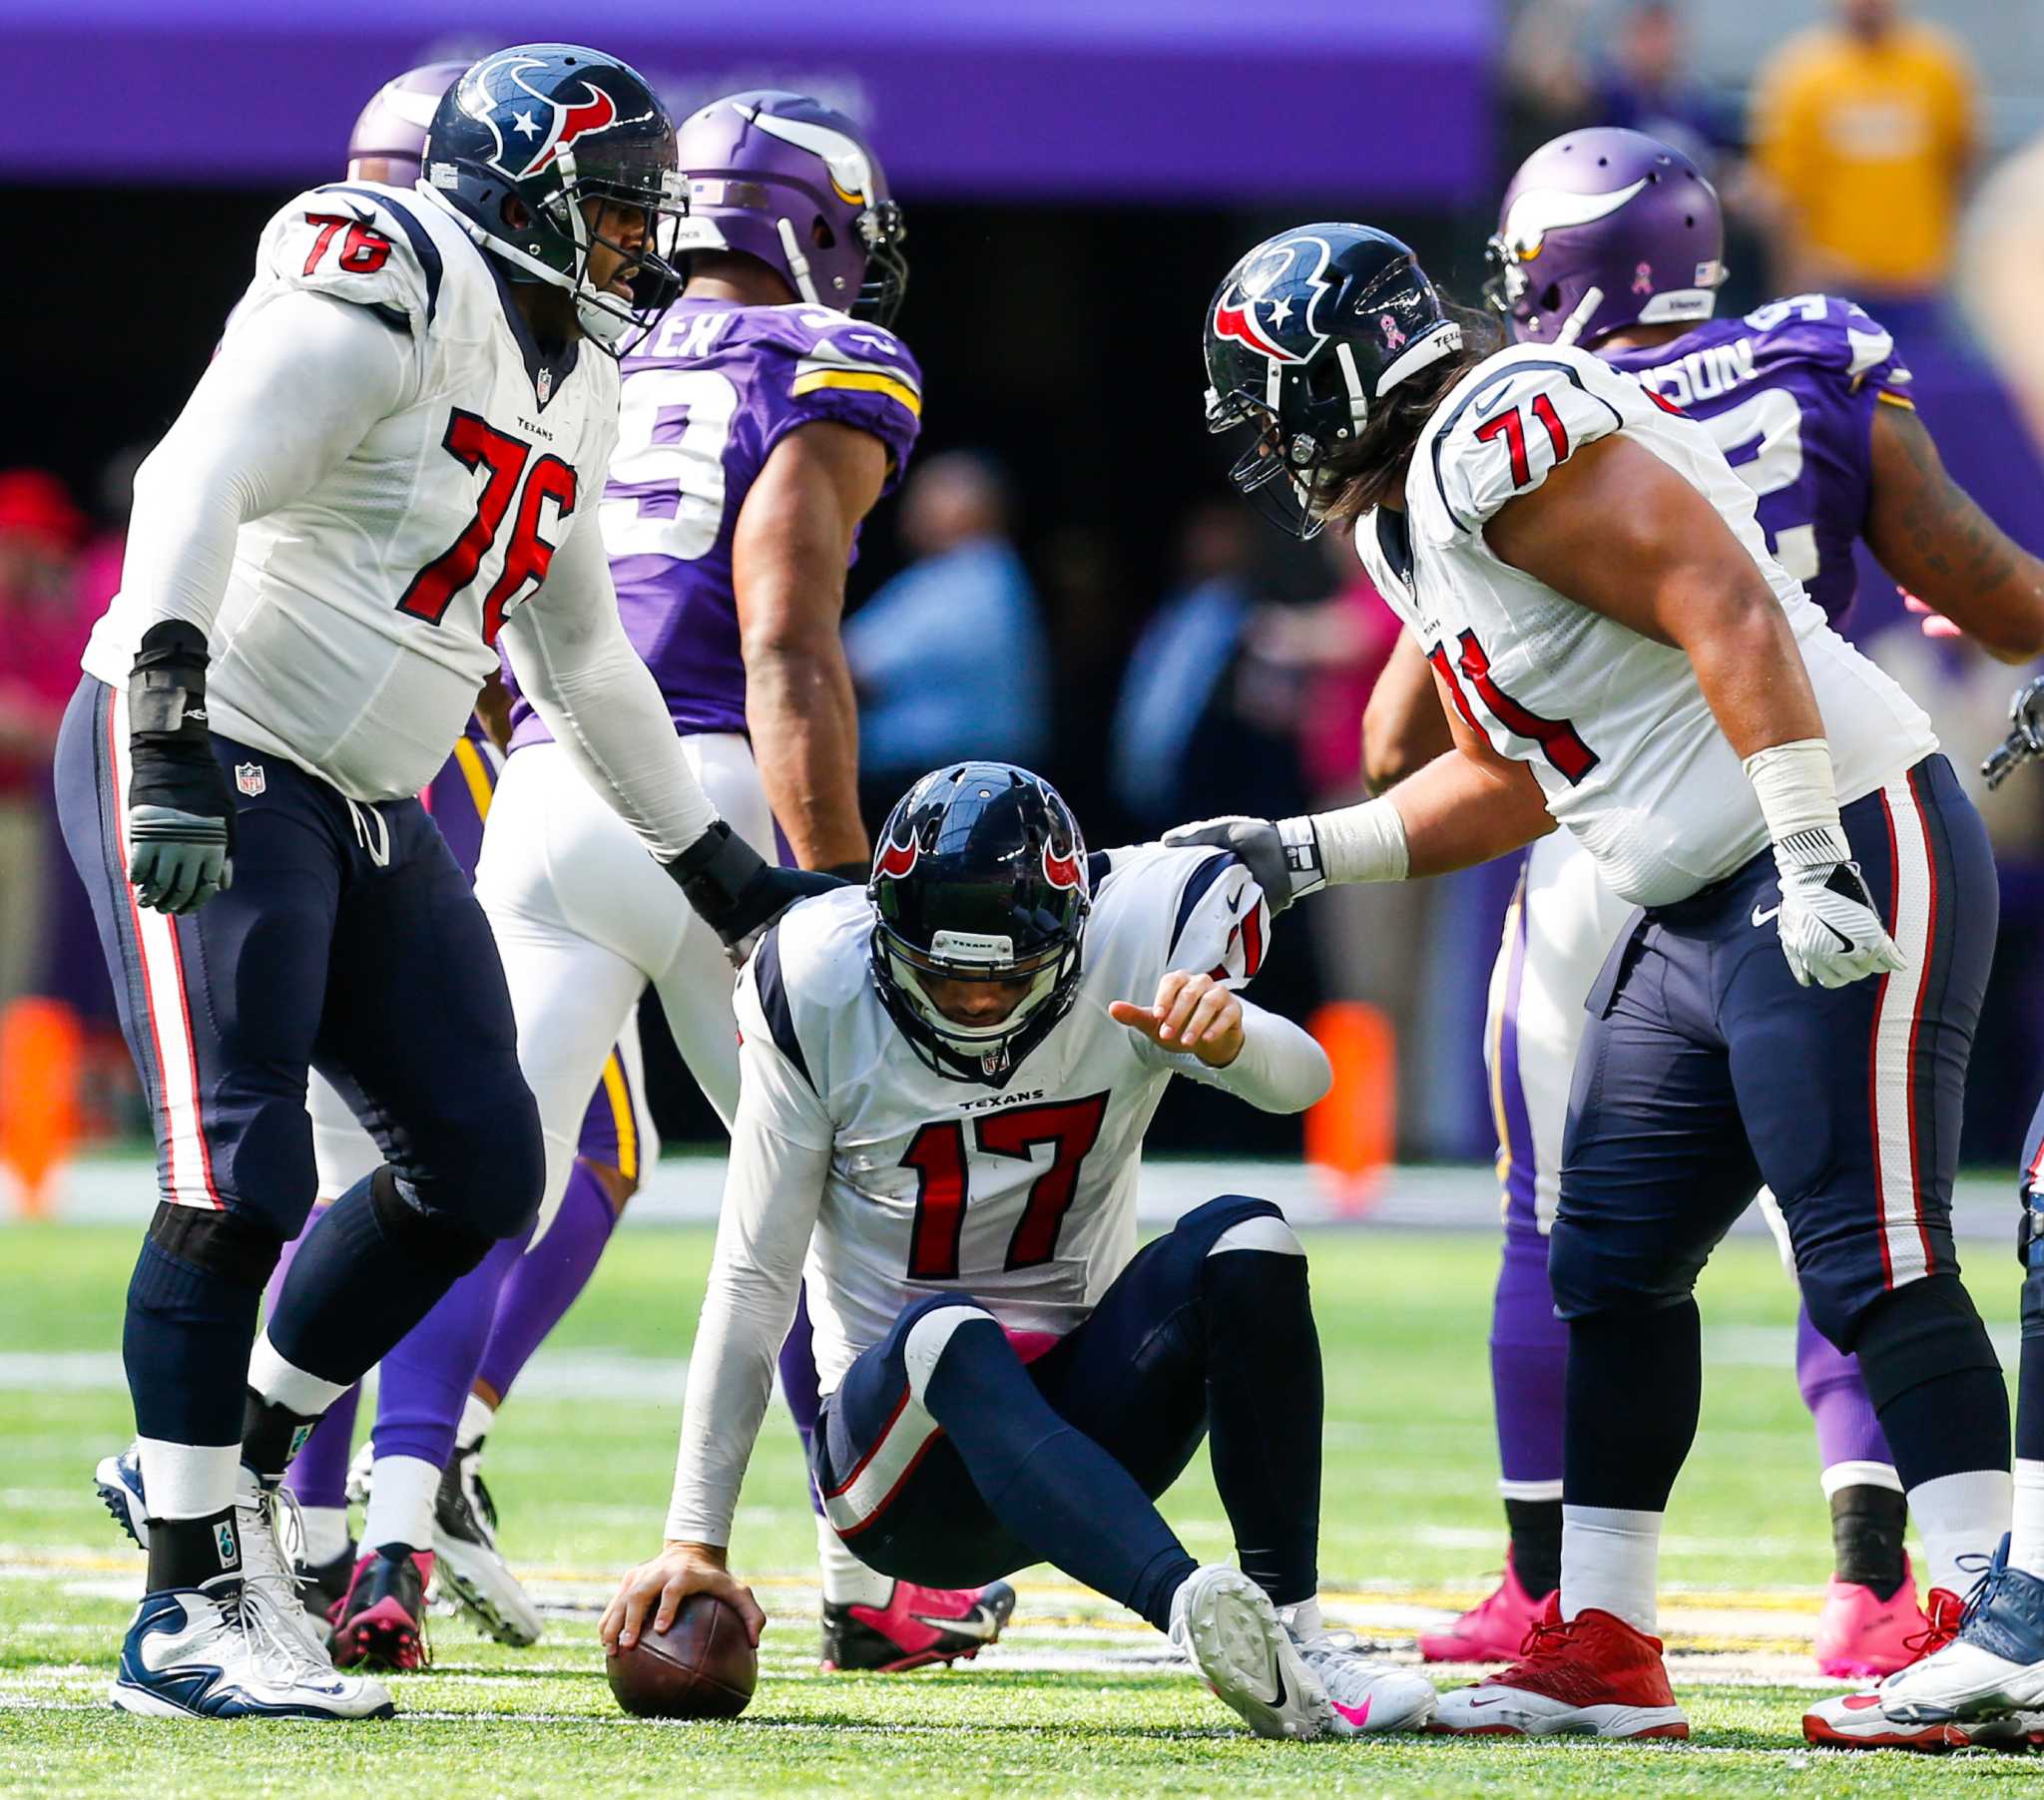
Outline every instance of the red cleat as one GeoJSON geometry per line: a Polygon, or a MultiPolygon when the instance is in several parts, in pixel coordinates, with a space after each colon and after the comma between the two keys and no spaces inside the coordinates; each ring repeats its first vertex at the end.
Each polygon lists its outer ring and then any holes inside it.
{"type": "Polygon", "coordinates": [[[1017,1597],[1011,1585],[1000,1580],[978,1589],[936,1589],[897,1579],[888,1605],[883,1609],[861,1604],[824,1604],[821,1666],[825,1670],[903,1671],[931,1664],[975,1657],[981,1647],[996,1640],[1012,1613],[1017,1597]]]}
{"type": "Polygon", "coordinates": [[[1578,1734],[1621,1739],[1689,1737],[1689,1721],[1675,1702],[1663,1659],[1663,1643],[1601,1609],[1587,1609],[1572,1620],[1561,1622],[1559,1593],[1549,1597],[1541,1622],[1528,1634],[1520,1660],[1491,1679],[1443,1694],[1431,1728],[1439,1733],[1516,1735],[1578,1734]]]}
{"type": "Polygon", "coordinates": [[[1419,1635],[1418,1650],[1425,1661],[1510,1662],[1517,1657],[1530,1631],[1541,1621],[1546,1596],[1535,1597],[1520,1583],[1509,1550],[1502,1581],[1491,1594],[1444,1629],[1419,1635]]]}

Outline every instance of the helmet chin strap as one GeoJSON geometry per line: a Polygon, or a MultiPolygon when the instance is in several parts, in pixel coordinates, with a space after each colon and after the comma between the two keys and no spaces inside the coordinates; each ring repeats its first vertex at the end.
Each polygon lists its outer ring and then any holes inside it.
{"type": "Polygon", "coordinates": [[[786,258],[789,272],[800,298],[811,304],[821,304],[807,260],[800,249],[793,225],[785,216],[776,221],[777,232],[786,258]]]}
{"type": "Polygon", "coordinates": [[[1593,283],[1585,292],[1581,300],[1560,327],[1555,340],[1558,344],[1573,345],[1602,302],[1604,296],[1602,288],[1593,283]]]}

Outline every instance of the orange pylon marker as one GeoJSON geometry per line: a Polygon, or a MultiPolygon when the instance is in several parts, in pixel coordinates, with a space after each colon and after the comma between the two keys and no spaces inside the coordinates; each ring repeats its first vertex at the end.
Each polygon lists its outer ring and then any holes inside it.
{"type": "Polygon", "coordinates": [[[1383,1172],[1395,1156],[1396,1087],[1396,1047],[1394,1026],[1380,1009],[1362,1002],[1340,1001],[1324,1004],[1311,1015],[1306,1027],[1327,1054],[1334,1070],[1330,1092],[1305,1114],[1305,1158],[1321,1172],[1342,1211],[1364,1212],[1377,1196],[1383,1172]]]}
{"type": "Polygon", "coordinates": [[[50,1176],[68,1154],[79,1136],[78,1097],[82,1036],[75,1012],[63,1003],[41,998],[26,998],[12,1002],[0,1016],[0,1160],[19,1181],[23,1209],[29,1217],[45,1216],[50,1202],[50,1176]]]}

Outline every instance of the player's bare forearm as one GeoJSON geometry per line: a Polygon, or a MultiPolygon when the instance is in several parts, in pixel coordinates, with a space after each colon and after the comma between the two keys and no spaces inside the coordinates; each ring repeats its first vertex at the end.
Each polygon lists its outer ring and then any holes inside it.
{"type": "Polygon", "coordinates": [[[1823,737],[1821,716],[1788,618],[1759,566],[1707,497],[1647,448],[1616,434],[1582,447],[1536,490],[1506,504],[1485,528],[1492,552],[1567,597],[1658,643],[1684,650],[1694,668],[1701,690],[1726,737],[1742,759],[1780,743],[1823,737]]]}
{"type": "Polygon", "coordinates": [[[1866,535],[1869,546],[1898,584],[1945,616],[1991,655],[2007,663],[2024,663],[2044,653],[2044,563],[2015,544],[1948,475],[1930,433],[1912,408],[1882,403],[1875,408],[1871,432],[1872,486],[1866,535]]]}
{"type": "Polygon", "coordinates": [[[1439,755],[1394,788],[1386,798],[1397,811],[1405,831],[1408,879],[1447,873],[1486,862],[1524,846],[1556,828],[1535,778],[1526,766],[1457,748],[1439,755]]]}
{"type": "Polygon", "coordinates": [[[847,666],[833,630],[828,645],[750,647],[747,656],[747,717],[766,797],[802,868],[827,868],[866,861],[870,849],[859,816],[856,783],[857,749],[856,702],[847,666]]]}
{"type": "Polygon", "coordinates": [[[733,570],[748,682],[748,722],[767,799],[804,868],[864,862],[868,845],[858,812],[856,790],[856,701],[840,639],[845,573],[857,527],[885,480],[886,451],[874,437],[849,427],[817,421],[792,432],[776,446],[743,506],[734,539],[733,570]]]}
{"type": "Polygon", "coordinates": [[[1402,632],[1371,691],[1362,722],[1362,768],[1369,791],[1379,795],[1452,747],[1452,735],[1437,696],[1433,674],[1415,639],[1402,632]]]}

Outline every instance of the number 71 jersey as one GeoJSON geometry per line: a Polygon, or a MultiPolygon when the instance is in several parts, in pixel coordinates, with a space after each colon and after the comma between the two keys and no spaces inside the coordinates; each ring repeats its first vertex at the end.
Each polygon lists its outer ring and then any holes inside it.
{"type": "Polygon", "coordinates": [[[1711,712],[1688,656],[1582,605],[1494,555],[1484,537],[1485,525],[1515,497],[1531,492],[1587,444],[1617,434],[1637,442],[1703,495],[1749,554],[1788,618],[1822,715],[1841,805],[1864,795],[1937,747],[1926,716],[1895,683],[1830,630],[1821,611],[1771,552],[1756,518],[1756,498],[1700,423],[1591,354],[1569,346],[1519,345],[1488,357],[1448,391],[1420,436],[1405,483],[1403,515],[1380,510],[1357,522],[1355,547],[1378,589],[1415,637],[1463,723],[1502,756],[1529,764],[1553,817],[1589,851],[1606,883],[1622,898],[1648,907],[1681,900],[1737,869],[1769,844],[1767,826],[1739,758],[1711,712]]]}
{"type": "MultiPolygon", "coordinates": [[[[917,1058],[878,998],[869,964],[873,912],[862,889],[844,888],[796,905],[766,937],[743,974],[735,997],[742,1042],[742,1091],[734,1138],[761,1130],[829,1159],[804,1279],[824,1392],[916,1300],[942,1290],[968,1292],[1013,1332],[1063,1335],[1083,1319],[1136,1250],[1136,1186],[1143,1136],[1173,1073],[1212,1079],[1194,1057],[1167,1052],[1108,1017],[1109,1003],[1126,998],[1147,1007],[1167,970],[1210,973],[1230,987],[1245,984],[1263,962],[1271,914],[1251,874],[1229,851],[1148,846],[1089,858],[1095,895],[1077,996],[1070,1010],[1000,1090],[938,1075],[917,1058]]],[[[744,1156],[735,1153],[721,1232],[742,1232],[771,1196],[742,1191],[744,1156]]]]}

